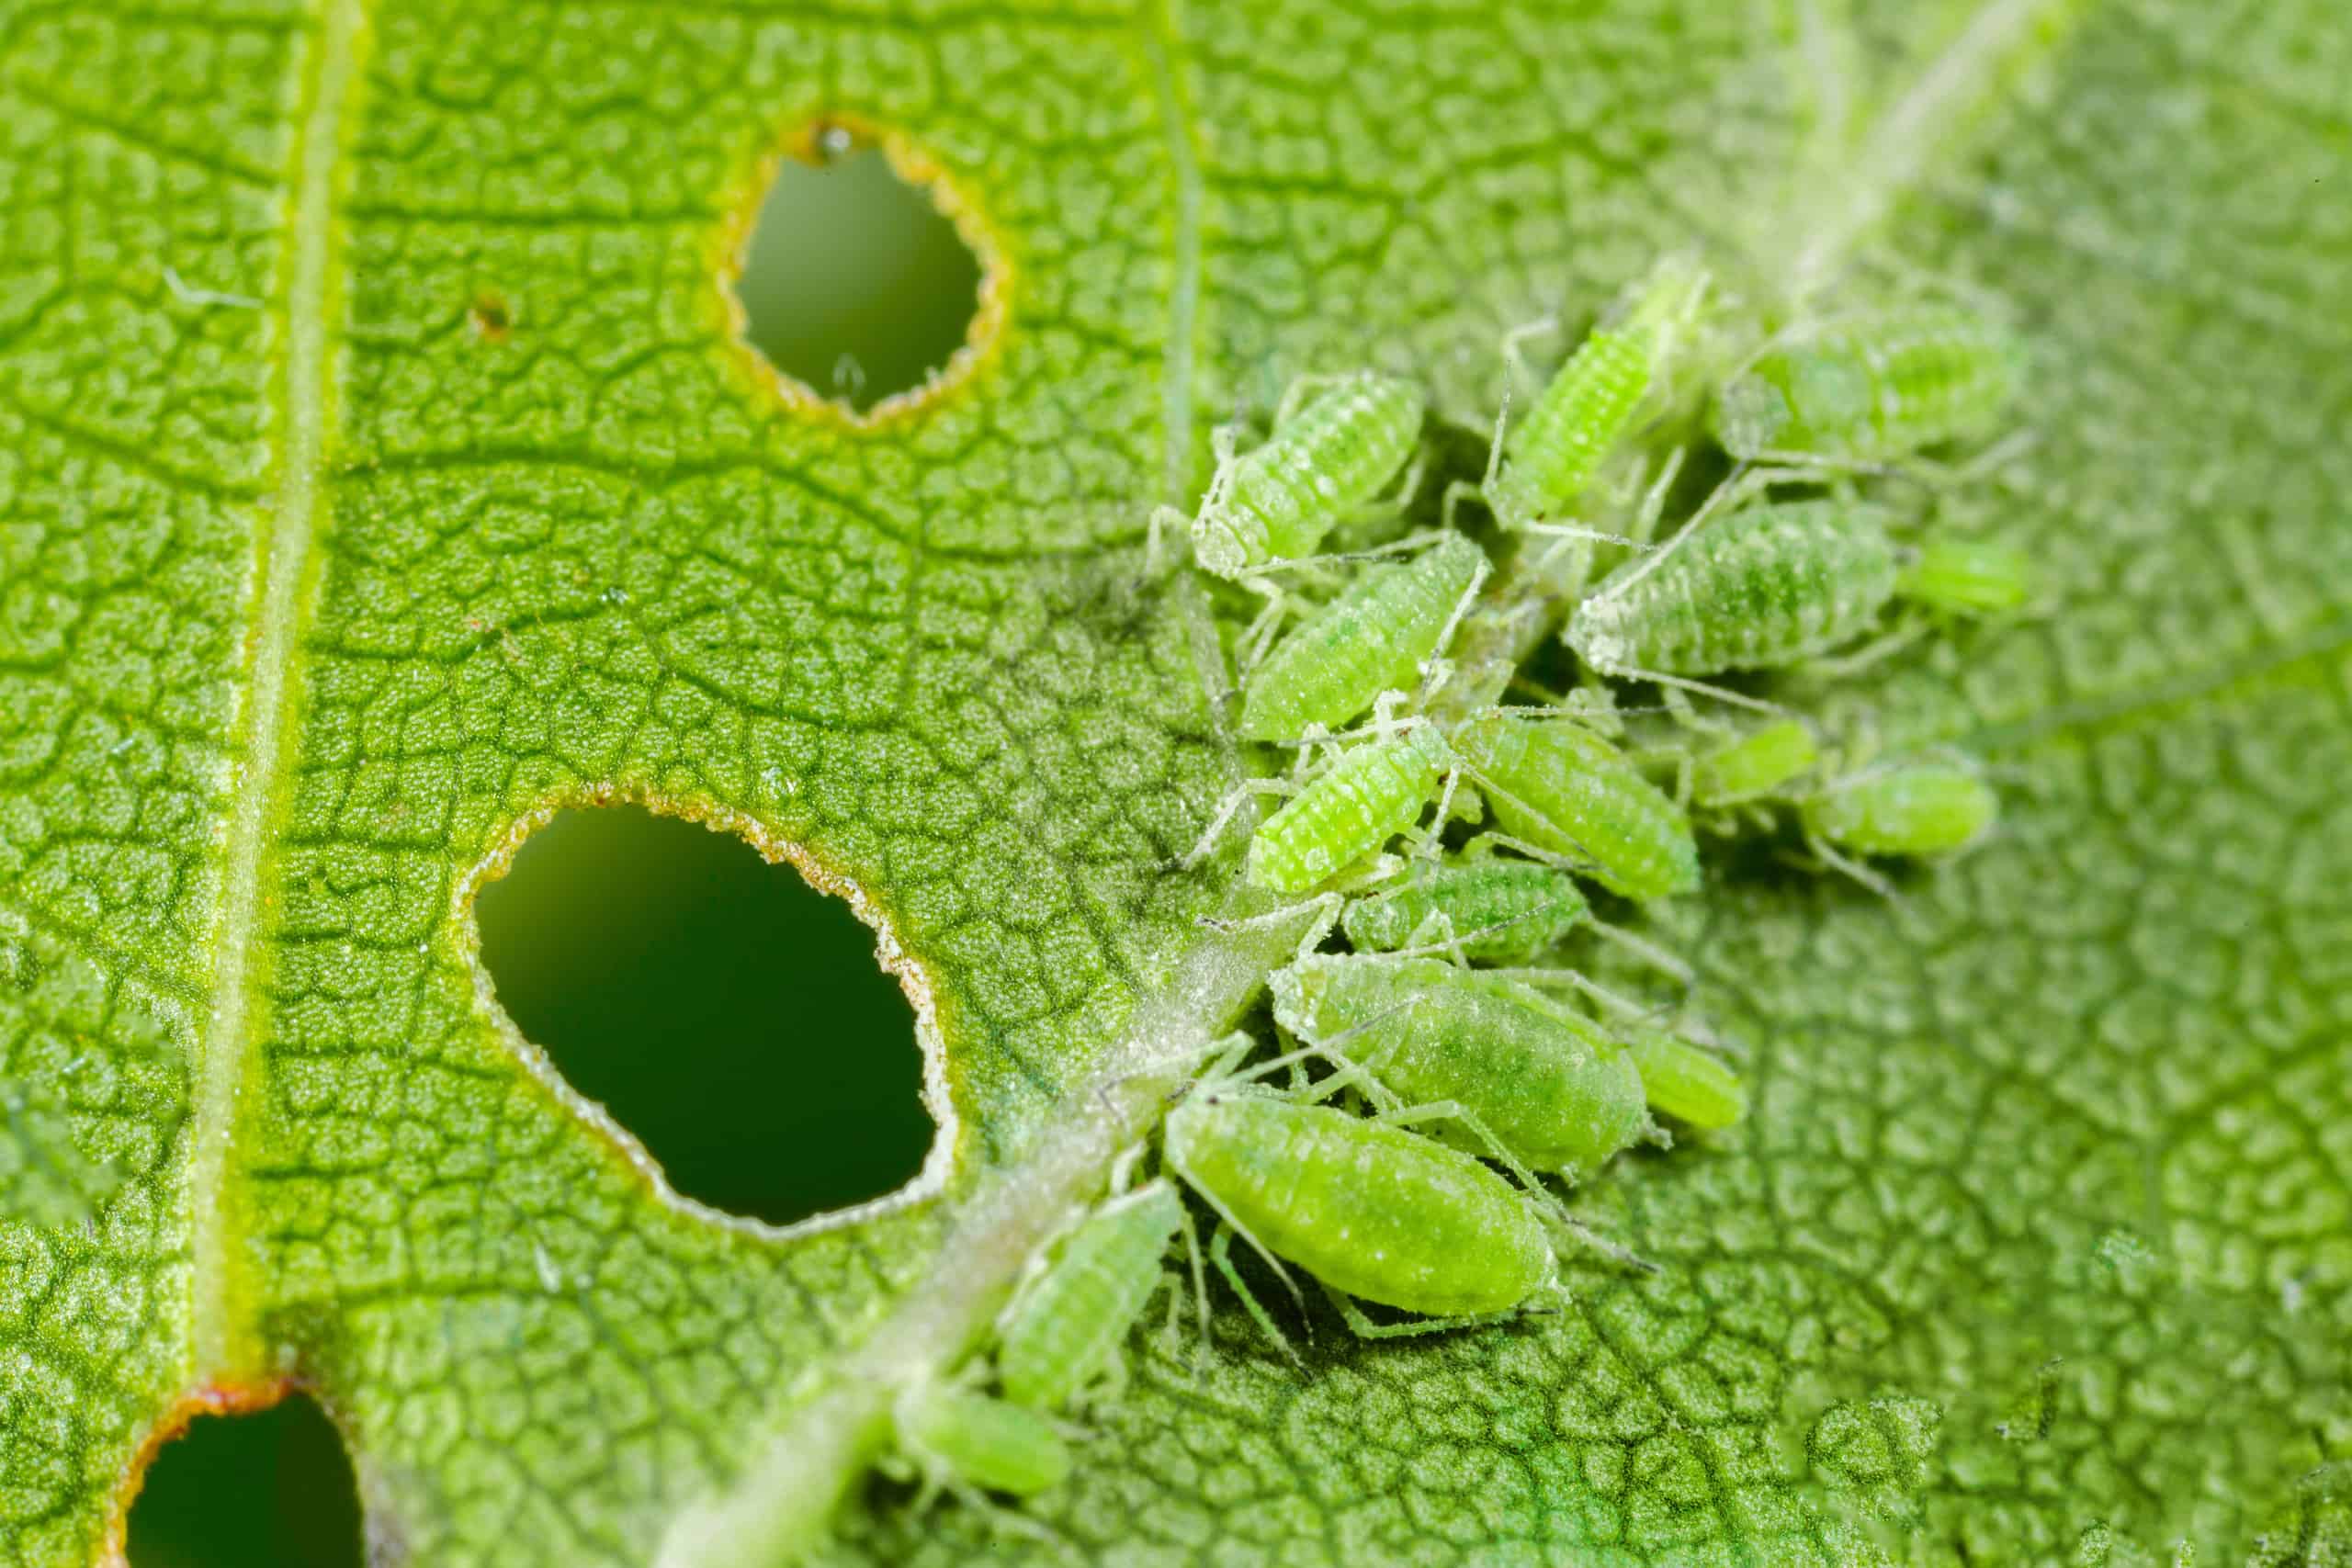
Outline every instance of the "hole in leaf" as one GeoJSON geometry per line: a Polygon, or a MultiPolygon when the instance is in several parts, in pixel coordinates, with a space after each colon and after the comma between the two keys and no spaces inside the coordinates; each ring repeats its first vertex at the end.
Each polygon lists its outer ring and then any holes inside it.
{"type": "Polygon", "coordinates": [[[361,1516],[353,1471],[335,1427],[314,1401],[298,1393],[252,1414],[202,1415],[155,1455],[129,1514],[126,1560],[134,1568],[357,1568],[364,1562],[361,1516]]]}
{"type": "Polygon", "coordinates": [[[875,935],[842,899],[817,891],[788,865],[771,864],[738,837],[634,807],[563,810],[523,842],[503,879],[485,884],[475,901],[482,958],[502,1004],[523,1035],[544,1049],[571,1087],[604,1106],[653,1156],[676,1191],[716,1209],[781,1225],[885,1195],[918,1176],[936,1131],[921,1100],[922,1075],[906,995],[876,962],[875,935]]]}
{"type": "Polygon", "coordinates": [[[925,386],[968,340],[980,303],[981,265],[968,244],[929,192],[907,182],[878,148],[858,145],[840,128],[821,128],[810,138],[806,157],[786,157],[760,209],[737,290],[748,321],[748,339],[779,372],[863,414],[885,399],[925,386]]]}

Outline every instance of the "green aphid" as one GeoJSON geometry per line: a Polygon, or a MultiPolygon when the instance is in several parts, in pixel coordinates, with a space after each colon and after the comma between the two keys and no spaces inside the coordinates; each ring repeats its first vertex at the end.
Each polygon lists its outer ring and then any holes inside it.
{"type": "Polygon", "coordinates": [[[1021,1292],[1001,1325],[996,1361],[1006,1397],[1018,1404],[1043,1410],[1059,1408],[1097,1380],[1117,1375],[1119,1347],[1166,1276],[1161,1262],[1185,1217],[1181,1197],[1169,1182],[1156,1181],[1103,1203],[1070,1235],[1047,1269],[1021,1292]]]}
{"type": "MultiPolygon", "coordinates": [[[[1370,1337],[1430,1331],[1513,1310],[1556,1282],[1556,1266],[1549,1235],[1533,1200],[1475,1158],[1400,1126],[1259,1089],[1204,1084],[1167,1115],[1162,1145],[1167,1165],[1265,1257],[1295,1262],[1332,1290],[1435,1319],[1377,1328],[1349,1308],[1351,1326],[1370,1337]]],[[[1228,1262],[1222,1232],[1210,1251],[1253,1314],[1279,1343],[1280,1336],[1228,1262]]]]}
{"type": "Polygon", "coordinates": [[[2021,609],[2033,591],[2034,581],[2030,557],[2012,545],[1946,535],[1927,539],[1899,572],[1896,594],[1941,613],[1979,616],[2000,615],[2021,609]]]}
{"type": "Polygon", "coordinates": [[[1872,767],[1835,782],[1801,802],[1801,820],[1817,852],[1826,845],[1860,855],[1929,858],[1956,854],[1973,846],[1988,831],[1998,815],[1997,795],[1975,772],[1955,763],[1917,762],[1872,767]]]}
{"type": "Polygon", "coordinates": [[[1608,741],[1574,723],[1524,719],[1498,710],[1468,720],[1453,734],[1453,750],[1503,831],[1539,851],[1574,862],[1582,872],[1624,897],[1645,901],[1694,892],[1700,883],[1700,864],[1689,817],[1608,741]]]}
{"type": "Polygon", "coordinates": [[[1462,968],[1439,959],[1359,955],[1306,955],[1272,977],[1276,1021],[1301,1040],[1338,1050],[1403,1101],[1453,1107],[1458,1118],[1437,1131],[1442,1140],[1476,1154],[1501,1153],[1534,1170],[1575,1175],[1592,1171],[1647,1131],[1643,1082],[1634,1062],[1618,1042],[1590,1020],[1514,980],[1462,968]]]}
{"type": "Polygon", "coordinates": [[[1361,951],[1388,951],[1420,944],[1455,944],[1465,957],[1494,963],[1522,963],[1555,946],[1590,916],[1589,904],[1571,875],[1549,865],[1488,856],[1420,863],[1401,885],[1351,902],[1340,923],[1351,942],[1361,951]]]}
{"type": "Polygon", "coordinates": [[[1744,1116],[1747,1099],[1739,1075],[1715,1056],[1668,1032],[1653,1029],[1636,1029],[1627,1034],[1627,1044],[1649,1106],[1700,1129],[1715,1130],[1730,1126],[1744,1116]]]}
{"type": "Polygon", "coordinates": [[[1788,719],[1766,724],[1697,760],[1691,770],[1692,799],[1702,807],[1718,808],[1748,805],[1785,794],[1790,784],[1819,765],[1821,752],[1812,730],[1801,720],[1788,719]]]}
{"type": "Polygon", "coordinates": [[[1297,739],[1317,724],[1334,730],[1367,710],[1385,690],[1410,690],[1485,577],[1487,563],[1482,551],[1466,537],[1451,534],[1411,560],[1371,568],[1346,590],[1295,629],[1251,671],[1245,685],[1238,733],[1248,740],[1272,741],[1297,739]]]}
{"type": "MultiPolygon", "coordinates": [[[[1425,393],[1413,382],[1368,373],[1307,379],[1295,386],[1285,397],[1267,440],[1245,453],[1225,453],[1190,528],[1196,559],[1203,569],[1228,580],[1245,577],[1273,562],[1312,555],[1341,518],[1374,509],[1375,500],[1405,467],[1416,449],[1425,412],[1425,393]]],[[[1183,522],[1181,513],[1162,512],[1154,523],[1183,522]]]]}
{"type": "Polygon", "coordinates": [[[1562,366],[1500,446],[1501,465],[1480,488],[1498,522],[1513,529],[1565,513],[1583,494],[1645,409],[1654,404],[1669,363],[1697,316],[1707,289],[1707,274],[1687,256],[1664,258],[1630,293],[1613,320],[1596,329],[1562,366]]]}
{"type": "Polygon", "coordinates": [[[911,1462],[930,1488],[977,1489],[1026,1496],[1047,1490],[1066,1479],[1073,1466],[1068,1445],[1052,1425],[1035,1412],[968,1389],[926,1381],[903,1390],[893,1404],[892,1422],[899,1454],[911,1462]]]}
{"type": "Polygon", "coordinates": [[[1256,830],[1249,850],[1245,874],[1250,886],[1286,894],[1306,892],[1380,850],[1391,838],[1413,826],[1455,761],[1445,739],[1434,726],[1418,722],[1405,731],[1351,747],[1306,784],[1256,830]]]}
{"type": "Polygon", "coordinates": [[[1897,588],[1901,559],[1883,509],[1832,498],[1749,506],[1681,539],[1676,547],[1621,567],[1573,611],[1564,639],[1589,669],[1605,676],[1637,679],[1690,676],[1786,666],[1849,642],[1872,626],[1897,588]]]}
{"type": "Polygon", "coordinates": [[[1778,336],[1718,392],[1714,433],[1725,450],[1740,459],[1816,458],[1863,464],[1889,463],[1937,446],[1981,439],[1996,429],[2019,384],[2022,362],[2019,344],[2004,327],[1982,315],[1951,306],[1925,304],[1837,319],[1778,336]]]}

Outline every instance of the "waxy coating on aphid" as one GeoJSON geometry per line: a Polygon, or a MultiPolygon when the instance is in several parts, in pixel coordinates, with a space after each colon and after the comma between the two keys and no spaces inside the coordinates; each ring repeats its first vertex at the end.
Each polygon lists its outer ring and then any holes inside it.
{"type": "Polygon", "coordinates": [[[2018,388],[2020,371],[2020,347],[2009,333],[1985,317],[1950,306],[1918,306],[1837,319],[1777,338],[1718,392],[1714,432],[1726,451],[1744,459],[1798,454],[1860,462],[1892,461],[1944,443],[1980,438],[1993,431],[2018,388]]]}
{"type": "Polygon", "coordinates": [[[1944,535],[1926,539],[1898,575],[1897,594],[1933,610],[1954,615],[1983,615],[2005,613],[2022,607],[2032,591],[2031,562],[2024,551],[2003,543],[1944,535]]]}
{"type": "Polygon", "coordinates": [[[1621,319],[1598,327],[1562,366],[1505,442],[1503,465],[1485,493],[1498,519],[1509,527],[1560,514],[1583,493],[1648,401],[1706,289],[1706,274],[1686,257],[1669,257],[1658,264],[1633,294],[1621,319]]]}
{"type": "Polygon", "coordinates": [[[1183,1219],[1181,1197],[1170,1184],[1157,1181],[1102,1204],[1069,1235],[1048,1269],[1020,1295],[1001,1327],[996,1360],[1006,1396],[1017,1404],[1039,1409],[1057,1408],[1108,1367],[1128,1331],[1162,1280],[1161,1260],[1183,1219]]]}
{"type": "Polygon", "coordinates": [[[1694,675],[1784,666],[1839,646],[1870,628],[1896,590],[1900,557],[1887,532],[1887,514],[1879,508],[1836,500],[1815,500],[1749,506],[1691,536],[1670,557],[1623,566],[1573,611],[1564,640],[1589,668],[1603,675],[1694,675]]]}
{"type": "Polygon", "coordinates": [[[1342,930],[1357,949],[1388,951],[1411,945],[1457,942],[1464,956],[1497,963],[1522,962],[1555,945],[1590,915],[1589,904],[1568,873],[1530,862],[1488,857],[1466,860],[1458,857],[1437,864],[1417,866],[1403,884],[1350,903],[1342,918],[1342,930]]]}
{"type": "Polygon", "coordinates": [[[1929,857],[1965,851],[1990,828],[1997,813],[1997,797],[1982,778],[1965,767],[1940,763],[1906,763],[1872,768],[1835,784],[1802,802],[1801,816],[1807,833],[1847,851],[1867,855],[1929,857]]]}
{"type": "Polygon", "coordinates": [[[1821,753],[1813,733],[1802,721],[1788,718],[1763,726],[1699,759],[1692,773],[1693,798],[1703,807],[1738,806],[1771,796],[1817,765],[1821,753]]]}
{"type": "Polygon", "coordinates": [[[1394,1094],[1411,1102],[1454,1102],[1477,1122],[1477,1129],[1442,1125],[1436,1135],[1472,1153],[1486,1152],[1481,1131],[1513,1157],[1538,1170],[1588,1172],[1638,1139],[1648,1126],[1642,1079],[1631,1056],[1599,1025],[1522,984],[1433,959],[1358,955],[1309,955],[1272,977],[1276,1020],[1298,1038],[1324,1044],[1346,1036],[1341,1050],[1394,1094]]]}
{"type": "Polygon", "coordinates": [[[1265,1093],[1205,1091],[1194,1095],[1169,1112],[1162,1146],[1170,1167],[1266,1250],[1302,1267],[1335,1290],[1393,1307],[1439,1316],[1496,1313],[1516,1307],[1555,1278],[1551,1242],[1529,1199],[1476,1158],[1403,1128],[1382,1124],[1329,1106],[1295,1103],[1265,1093]]]}
{"type": "Polygon", "coordinates": [[[1415,822],[1454,761],[1444,739],[1432,725],[1418,724],[1402,734],[1379,739],[1348,749],[1257,829],[1249,850],[1245,875],[1250,886],[1283,893],[1304,893],[1376,851],[1415,822]]]}
{"type": "Polygon", "coordinates": [[[1453,534],[1410,560],[1374,568],[1290,633],[1251,672],[1246,683],[1238,732],[1248,740],[1272,741],[1299,738],[1314,724],[1335,729],[1365,711],[1385,690],[1410,690],[1487,562],[1477,546],[1453,534]]]}
{"type": "Polygon", "coordinates": [[[1668,1032],[1642,1028],[1628,1034],[1626,1043],[1649,1105],[1695,1127],[1712,1130],[1731,1126],[1745,1114],[1747,1094],[1738,1075],[1718,1058],[1668,1032]]]}
{"type": "Polygon", "coordinates": [[[1338,379],[1277,424],[1264,443],[1223,463],[1191,527],[1196,559],[1204,570],[1237,579],[1272,561],[1311,555],[1343,514],[1366,506],[1398,475],[1417,445],[1425,410],[1424,393],[1412,382],[1367,373],[1338,379]]]}
{"type": "Polygon", "coordinates": [[[1069,1476],[1072,1463],[1068,1446],[1052,1426],[1034,1411],[969,1390],[929,1382],[906,1389],[893,1405],[893,1423],[899,1449],[941,1480],[1024,1496],[1049,1489],[1069,1476]]]}
{"type": "Polygon", "coordinates": [[[1580,870],[1613,891],[1639,901],[1694,892],[1701,879],[1697,847],[1687,815],[1609,742],[1573,723],[1532,721],[1496,711],[1466,721],[1453,735],[1454,750],[1503,830],[1540,851],[1573,860],[1580,870]]]}

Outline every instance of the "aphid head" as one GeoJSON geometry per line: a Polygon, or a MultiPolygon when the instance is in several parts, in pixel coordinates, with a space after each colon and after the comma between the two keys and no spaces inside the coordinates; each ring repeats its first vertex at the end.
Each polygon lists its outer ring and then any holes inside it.
{"type": "Polygon", "coordinates": [[[1633,649],[1623,629],[1627,613],[1624,601],[1611,595],[1604,590],[1581,601],[1573,614],[1561,637],[1587,669],[1601,674],[1611,674],[1633,665],[1633,649]]]}
{"type": "Polygon", "coordinates": [[[1204,505],[1191,527],[1195,559],[1203,570],[1230,581],[1265,561],[1262,538],[1256,548],[1243,536],[1232,511],[1211,501],[1204,505]]]}
{"type": "Polygon", "coordinates": [[[1781,435],[1792,422],[1792,414],[1788,402],[1779,389],[1760,376],[1751,372],[1736,377],[1718,391],[1714,432],[1724,450],[1738,457],[1752,458],[1775,448],[1781,435]]]}

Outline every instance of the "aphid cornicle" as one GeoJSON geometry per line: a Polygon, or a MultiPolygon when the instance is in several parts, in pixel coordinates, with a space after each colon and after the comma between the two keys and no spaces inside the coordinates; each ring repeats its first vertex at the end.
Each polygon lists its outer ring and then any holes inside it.
{"type": "Polygon", "coordinates": [[[1737,1074],[1714,1056],[1670,1033],[1656,1029],[1637,1029],[1627,1036],[1627,1045],[1637,1070],[1649,1105],[1697,1128],[1714,1130],[1733,1125],[1746,1113],[1746,1090],[1737,1074]]]}
{"type": "Polygon", "coordinates": [[[1203,1088],[1169,1113],[1161,1145],[1169,1165],[1228,1222],[1266,1252],[1295,1263],[1335,1290],[1383,1304],[1442,1318],[1513,1310],[1556,1278],[1550,1238],[1530,1199],[1476,1158],[1400,1127],[1372,1121],[1329,1106],[1295,1102],[1274,1094],[1203,1088]]]}
{"type": "Polygon", "coordinates": [[[1473,858],[1455,856],[1439,863],[1418,866],[1403,884],[1349,903],[1340,923],[1351,942],[1360,950],[1387,951],[1421,943],[1456,943],[1465,957],[1500,963],[1522,962],[1554,946],[1590,916],[1589,902],[1569,874],[1547,865],[1491,856],[1473,858]]]}
{"type": "Polygon", "coordinates": [[[1942,444],[1982,438],[1996,427],[2019,382],[2021,359],[2018,340],[1989,318],[1956,307],[1928,304],[1855,315],[1797,329],[1774,339],[1718,392],[1714,434],[1726,451],[1742,459],[1805,456],[1861,463],[1886,463],[1942,444]]]}
{"type": "Polygon", "coordinates": [[[1055,1409],[1114,1367],[1119,1346],[1164,1278],[1161,1260],[1184,1219],[1181,1197],[1168,1182],[1156,1181],[1104,1202],[1070,1235],[1052,1266],[1017,1298],[1001,1327],[996,1362],[1006,1396],[1016,1404],[1038,1409],[1055,1409]]]}
{"type": "Polygon", "coordinates": [[[1267,440],[1249,451],[1224,457],[1190,528],[1196,558],[1202,568],[1223,578],[1238,579],[1277,560],[1312,555],[1342,515],[1368,507],[1399,473],[1415,450],[1425,411],[1425,394],[1414,382],[1368,373],[1307,381],[1287,397],[1267,440]],[[1294,413],[1291,398],[1320,386],[1294,413]]]}
{"type": "Polygon", "coordinates": [[[1374,852],[1414,823],[1455,761],[1443,735],[1432,725],[1418,722],[1403,732],[1350,747],[1257,829],[1249,849],[1245,875],[1250,886],[1282,893],[1304,893],[1374,852]]]}
{"type": "Polygon", "coordinates": [[[1499,523],[1514,528],[1562,513],[1578,499],[1618,446],[1660,383],[1678,344],[1696,316],[1707,288],[1707,274],[1690,258],[1677,255],[1662,259],[1629,295],[1617,317],[1596,329],[1558,370],[1501,446],[1501,466],[1480,489],[1499,523]]]}
{"type": "Polygon", "coordinates": [[[1564,638],[1589,669],[1610,677],[1686,676],[1784,666],[1847,643],[1871,627],[1896,590],[1901,561],[1883,509],[1831,498],[1748,506],[1683,539],[1669,552],[1622,566],[1573,611],[1564,638]]]}
{"type": "Polygon", "coordinates": [[[1454,751],[1504,831],[1544,852],[1565,858],[1613,891],[1639,901],[1689,894],[1700,885],[1697,846],[1687,815],[1608,741],[1574,723],[1524,719],[1498,710],[1467,720],[1453,734],[1454,751]]]}
{"type": "Polygon", "coordinates": [[[898,1448],[921,1472],[931,1486],[972,1487],[1025,1496],[1057,1485],[1069,1474],[1072,1461],[1067,1445],[1052,1426],[1035,1412],[971,1390],[927,1381],[904,1389],[894,1403],[891,1417],[898,1448]]]}
{"type": "Polygon", "coordinates": [[[1860,854],[1922,858],[1953,854],[1971,847],[1991,826],[1997,814],[1997,797],[1988,784],[1971,769],[1951,763],[1919,762],[1874,766],[1832,784],[1801,802],[1801,818],[1809,840],[1860,854]]]}
{"type": "Polygon", "coordinates": [[[1437,1128],[1439,1138],[1472,1153],[1490,1153],[1487,1141],[1531,1168],[1573,1175],[1591,1171],[1647,1130],[1642,1078],[1627,1052],[1599,1025],[1523,985],[1430,958],[1317,954],[1305,956],[1272,978],[1276,1021],[1303,1041],[1326,1044],[1346,1035],[1346,1055],[1387,1089],[1406,1101],[1444,1105],[1461,1112],[1461,1120],[1437,1128]]]}
{"type": "Polygon", "coordinates": [[[1248,676],[1238,731],[1245,739],[1273,741],[1298,738],[1313,724],[1334,729],[1365,711],[1384,690],[1409,690],[1486,570],[1487,559],[1475,543],[1453,534],[1410,560],[1374,568],[1290,633],[1248,676]]]}
{"type": "Polygon", "coordinates": [[[1820,750],[1811,729],[1801,720],[1786,719],[1765,725],[1696,760],[1692,772],[1692,798],[1702,807],[1719,807],[1745,805],[1778,795],[1793,781],[1814,769],[1820,761],[1820,750]]]}

